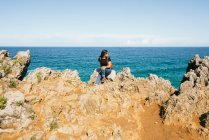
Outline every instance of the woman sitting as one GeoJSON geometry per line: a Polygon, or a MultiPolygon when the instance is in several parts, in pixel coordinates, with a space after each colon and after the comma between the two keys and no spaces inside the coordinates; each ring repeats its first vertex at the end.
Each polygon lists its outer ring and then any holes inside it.
{"type": "Polygon", "coordinates": [[[99,73],[101,76],[101,83],[104,83],[104,81],[111,72],[112,67],[112,63],[107,50],[102,50],[101,54],[98,59],[98,60],[100,64],[100,68],[98,69],[97,69],[99,73]]]}

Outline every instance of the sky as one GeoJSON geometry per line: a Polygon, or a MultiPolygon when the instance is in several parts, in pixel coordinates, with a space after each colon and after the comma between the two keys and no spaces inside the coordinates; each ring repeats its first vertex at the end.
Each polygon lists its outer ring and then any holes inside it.
{"type": "Polygon", "coordinates": [[[138,47],[143,46],[202,46],[209,46],[209,0],[0,0],[0,46],[70,46],[74,47],[79,46],[114,46],[125,47],[130,46],[134,46],[138,47]]]}

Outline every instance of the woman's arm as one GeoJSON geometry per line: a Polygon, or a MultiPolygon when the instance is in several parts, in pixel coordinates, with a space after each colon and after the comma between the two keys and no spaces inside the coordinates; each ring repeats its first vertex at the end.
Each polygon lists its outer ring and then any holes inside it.
{"type": "Polygon", "coordinates": [[[112,68],[112,63],[113,62],[109,61],[107,66],[105,67],[108,68],[112,68]]]}

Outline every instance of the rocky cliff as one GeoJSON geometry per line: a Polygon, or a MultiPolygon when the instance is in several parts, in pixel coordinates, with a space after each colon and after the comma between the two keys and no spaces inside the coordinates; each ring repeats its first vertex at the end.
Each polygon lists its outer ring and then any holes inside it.
{"type": "Polygon", "coordinates": [[[0,139],[17,139],[22,140],[29,139],[33,140],[42,139],[48,139],[52,140],[61,139],[140,139],[198,139],[209,139],[208,133],[209,115],[209,90],[208,86],[209,70],[209,57],[202,58],[196,56],[189,62],[187,72],[184,76],[179,90],[174,89],[169,81],[151,74],[146,78],[137,78],[132,75],[130,68],[124,68],[118,73],[113,81],[107,81],[103,84],[99,85],[92,84],[95,78],[94,73],[88,83],[85,83],[80,80],[78,72],[67,69],[63,71],[56,71],[49,68],[43,67],[38,68],[31,72],[25,77],[25,74],[30,63],[30,51],[20,52],[12,59],[9,56],[9,52],[5,50],[0,52],[0,139]],[[169,132],[174,133],[173,137],[167,137],[169,132]],[[152,136],[147,137],[151,132],[152,130],[152,136]],[[177,131],[182,129],[182,133],[177,131]],[[161,132],[161,137],[157,133],[161,132]]]}

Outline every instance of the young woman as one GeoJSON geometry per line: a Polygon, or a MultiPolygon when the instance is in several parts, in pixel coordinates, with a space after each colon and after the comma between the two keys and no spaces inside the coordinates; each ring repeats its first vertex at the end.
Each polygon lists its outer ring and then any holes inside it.
{"type": "Polygon", "coordinates": [[[102,50],[101,54],[98,59],[98,60],[100,64],[100,69],[99,67],[98,71],[101,76],[101,83],[103,83],[107,76],[111,73],[112,65],[111,58],[110,58],[107,50],[102,50]]]}

